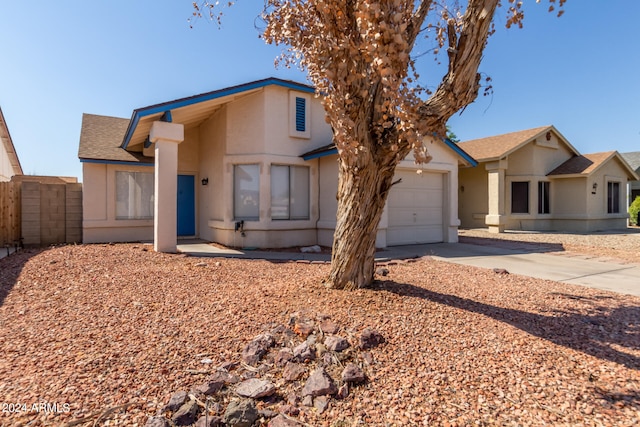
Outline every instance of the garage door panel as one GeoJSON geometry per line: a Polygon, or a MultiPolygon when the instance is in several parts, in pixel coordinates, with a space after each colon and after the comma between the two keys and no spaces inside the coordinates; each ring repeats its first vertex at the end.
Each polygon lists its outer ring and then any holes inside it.
{"type": "Polygon", "coordinates": [[[424,173],[419,175],[412,171],[398,171],[394,179],[403,179],[400,183],[393,186],[390,192],[388,202],[388,215],[387,244],[391,246],[395,245],[443,242],[443,175],[436,173],[424,173]]]}

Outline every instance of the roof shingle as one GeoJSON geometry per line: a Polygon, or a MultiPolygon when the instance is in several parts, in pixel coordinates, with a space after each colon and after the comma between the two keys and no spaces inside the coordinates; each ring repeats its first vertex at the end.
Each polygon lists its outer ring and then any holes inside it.
{"type": "Polygon", "coordinates": [[[616,151],[609,151],[598,153],[586,154],[572,157],[546,175],[548,176],[561,175],[589,175],[616,154],[616,151]]]}
{"type": "Polygon", "coordinates": [[[129,123],[129,119],[89,114],[83,114],[78,157],[82,160],[99,160],[116,161],[147,164],[155,162],[152,157],[143,156],[141,153],[129,152],[120,147],[129,123]]]}
{"type": "Polygon", "coordinates": [[[480,162],[500,159],[540,134],[552,129],[552,126],[541,127],[488,137],[462,142],[457,145],[471,156],[480,162]]]}

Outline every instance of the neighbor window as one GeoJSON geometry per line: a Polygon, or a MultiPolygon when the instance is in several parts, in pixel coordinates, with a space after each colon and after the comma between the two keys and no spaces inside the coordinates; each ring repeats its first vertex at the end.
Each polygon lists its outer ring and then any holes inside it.
{"type": "Polygon", "coordinates": [[[293,166],[271,165],[271,218],[277,220],[304,220],[309,219],[310,204],[309,191],[309,168],[302,166],[293,166]]]}
{"type": "Polygon", "coordinates": [[[511,213],[529,213],[529,182],[512,182],[511,187],[511,213]]]}
{"type": "Polygon", "coordinates": [[[608,182],[607,191],[607,213],[620,213],[620,182],[608,182]]]}
{"type": "Polygon", "coordinates": [[[259,211],[260,169],[258,164],[248,164],[246,165],[234,165],[234,215],[235,219],[246,220],[259,220],[259,211]]]}
{"type": "Polygon", "coordinates": [[[549,191],[550,187],[550,183],[545,181],[539,181],[538,184],[538,214],[550,214],[550,209],[549,205],[550,201],[550,195],[549,191]]]}
{"type": "Polygon", "coordinates": [[[116,219],[152,219],[154,215],[154,173],[132,172],[116,171],[116,219]]]}

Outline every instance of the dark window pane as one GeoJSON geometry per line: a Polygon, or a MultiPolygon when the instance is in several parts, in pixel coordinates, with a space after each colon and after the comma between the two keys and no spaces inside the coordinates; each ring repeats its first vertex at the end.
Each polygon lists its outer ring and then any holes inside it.
{"type": "Polygon", "coordinates": [[[512,189],[511,210],[512,213],[529,213],[529,182],[512,182],[511,189],[512,189]]]}

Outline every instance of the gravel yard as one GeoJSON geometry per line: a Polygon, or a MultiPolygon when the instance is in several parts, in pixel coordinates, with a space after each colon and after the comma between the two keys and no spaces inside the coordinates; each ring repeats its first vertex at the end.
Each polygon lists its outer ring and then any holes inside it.
{"type": "MultiPolygon", "coordinates": [[[[426,259],[387,264],[388,273],[372,289],[347,292],[326,290],[320,283],[330,267],[325,264],[282,263],[226,259],[206,259],[154,253],[140,244],[70,246],[28,251],[0,260],[0,426],[144,425],[148,417],[159,413],[176,390],[190,390],[219,365],[239,360],[244,347],[253,337],[280,324],[288,326],[292,315],[303,313],[314,319],[328,317],[341,328],[338,334],[354,344],[364,328],[376,328],[387,342],[370,350],[370,358],[355,352],[356,361],[367,374],[368,382],[352,388],[347,398],[331,400],[325,412],[299,404],[300,413],[292,418],[313,426],[400,426],[531,425],[637,426],[640,412],[640,298],[426,259]]],[[[608,239],[572,241],[560,234],[534,240],[535,233],[522,233],[517,240],[531,239],[536,243],[618,257],[638,248],[639,235],[608,239]],[[635,240],[635,244],[621,246],[617,240],[635,240]]],[[[288,399],[281,378],[272,379],[283,390],[258,405],[279,413],[288,399]]],[[[286,390],[301,390],[305,378],[287,385],[286,390]]],[[[227,406],[230,394],[218,396],[221,404],[227,406]]],[[[461,240],[474,238],[469,230],[461,232],[461,240]]],[[[241,365],[235,373],[249,372],[241,365]]],[[[479,238],[505,237],[485,234],[479,238]]]]}

